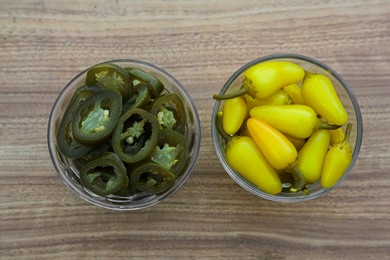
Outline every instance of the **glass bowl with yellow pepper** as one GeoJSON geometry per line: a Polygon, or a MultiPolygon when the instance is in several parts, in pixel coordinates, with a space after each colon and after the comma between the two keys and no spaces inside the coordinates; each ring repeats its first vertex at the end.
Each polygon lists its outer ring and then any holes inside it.
{"type": "Polygon", "coordinates": [[[358,102],[351,89],[338,73],[323,63],[310,57],[296,54],[275,54],[256,59],[244,65],[230,77],[218,94],[213,95],[215,103],[212,115],[212,138],[217,156],[225,170],[235,182],[251,193],[269,200],[283,202],[293,202],[310,200],[323,195],[335,188],[347,177],[357,159],[362,140],[363,125],[361,113],[358,102]]]}
{"type": "Polygon", "coordinates": [[[95,205],[109,209],[120,210],[133,210],[145,208],[161,202],[180,188],[190,175],[197,159],[200,147],[201,130],[199,117],[193,101],[186,89],[172,76],[162,69],[150,63],[134,60],[110,60],[85,69],[67,84],[56,99],[50,115],[48,127],[48,146],[52,161],[61,180],[79,197],[95,205]]]}

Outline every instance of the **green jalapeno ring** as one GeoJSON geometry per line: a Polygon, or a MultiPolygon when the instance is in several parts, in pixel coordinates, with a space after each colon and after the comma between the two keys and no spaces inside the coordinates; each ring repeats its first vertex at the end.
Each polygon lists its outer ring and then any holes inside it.
{"type": "Polygon", "coordinates": [[[126,168],[123,163],[116,154],[109,152],[103,154],[98,158],[90,162],[83,166],[80,170],[80,180],[82,185],[97,195],[104,196],[118,192],[127,188],[129,181],[126,168]]]}
{"type": "Polygon", "coordinates": [[[160,95],[160,93],[164,90],[164,86],[162,82],[156,77],[149,73],[143,70],[135,68],[125,68],[128,72],[133,80],[137,80],[147,85],[150,91],[152,98],[155,98],[160,95]]]}
{"type": "Polygon", "coordinates": [[[72,113],[66,113],[63,118],[58,129],[56,138],[57,140],[57,146],[60,152],[65,156],[71,159],[76,159],[82,156],[91,150],[92,146],[85,145],[77,141],[74,137],[72,133],[72,123],[73,117],[72,113]]]}
{"type": "Polygon", "coordinates": [[[133,83],[130,79],[129,72],[117,64],[109,63],[103,63],[95,66],[89,69],[86,76],[85,85],[93,85],[100,84],[103,88],[115,90],[119,92],[122,96],[123,100],[130,98],[133,92],[133,83]]]}
{"type": "Polygon", "coordinates": [[[185,108],[182,100],[177,94],[173,93],[168,93],[163,95],[162,95],[153,101],[152,107],[151,109],[151,113],[156,115],[159,121],[162,128],[167,128],[172,129],[181,133],[184,133],[185,130],[187,117],[185,108]]]}
{"type": "Polygon", "coordinates": [[[125,113],[120,117],[112,134],[112,146],[114,151],[119,157],[123,161],[127,163],[136,163],[149,158],[157,145],[160,129],[158,121],[154,115],[140,108],[133,108],[125,113]]]}
{"type": "Polygon", "coordinates": [[[78,106],[80,104],[93,94],[102,89],[103,88],[99,85],[82,85],[76,89],[69,103],[68,107],[69,109],[72,105],[77,104],[76,106],[78,106]]]}
{"type": "Polygon", "coordinates": [[[120,116],[122,108],[122,98],[118,91],[107,89],[102,89],[91,96],[78,107],[75,113],[72,123],[72,131],[74,136],[79,142],[90,145],[97,144],[109,138],[120,116]]]}
{"type": "Polygon", "coordinates": [[[152,160],[171,170],[177,176],[179,176],[185,165],[189,154],[187,146],[187,139],[180,133],[176,131],[169,129],[161,129],[157,147],[152,155],[152,160]]]}
{"type": "Polygon", "coordinates": [[[168,190],[174,185],[176,178],[174,173],[166,168],[155,162],[148,161],[148,162],[142,164],[132,169],[129,174],[130,176],[130,181],[135,188],[140,191],[155,194],[159,194],[168,190]]]}
{"type": "Polygon", "coordinates": [[[92,148],[90,151],[83,155],[79,158],[73,160],[73,161],[77,168],[81,168],[84,165],[98,158],[103,154],[109,152],[111,152],[112,149],[110,140],[109,140],[104,141],[104,142],[94,146],[92,148]]]}
{"type": "Polygon", "coordinates": [[[72,133],[72,122],[75,114],[80,104],[86,100],[100,89],[100,87],[93,85],[89,86],[83,85],[76,90],[72,97],[70,102],[66,109],[57,131],[57,146],[60,152],[67,157],[71,159],[76,159],[82,156],[90,151],[93,147],[81,143],[75,139],[72,133]]]}
{"type": "Polygon", "coordinates": [[[145,108],[146,105],[150,102],[151,98],[151,94],[149,89],[147,85],[143,83],[140,83],[135,86],[134,87],[134,93],[132,97],[124,103],[122,109],[122,113],[124,113],[129,110],[135,108],[145,108]]]}

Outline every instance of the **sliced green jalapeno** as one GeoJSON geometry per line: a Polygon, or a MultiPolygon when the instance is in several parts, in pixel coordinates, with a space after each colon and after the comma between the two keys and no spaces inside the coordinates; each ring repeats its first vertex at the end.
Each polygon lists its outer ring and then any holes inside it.
{"type": "Polygon", "coordinates": [[[185,129],[186,123],[186,114],[183,102],[177,94],[173,93],[167,93],[159,97],[154,101],[151,109],[151,113],[156,115],[161,127],[164,128],[172,129],[181,133],[183,133],[185,129]]]}
{"type": "Polygon", "coordinates": [[[98,84],[105,88],[115,90],[119,92],[122,96],[123,100],[127,100],[132,95],[133,87],[132,82],[130,79],[128,71],[118,65],[110,63],[103,63],[105,64],[100,64],[93,67],[87,72],[85,84],[88,85],[94,85],[98,84]]]}
{"type": "Polygon", "coordinates": [[[107,89],[102,89],[91,96],[86,100],[80,104],[75,113],[72,125],[72,132],[74,136],[79,142],[90,145],[98,144],[108,138],[113,130],[120,116],[122,108],[122,98],[118,91],[107,89]]]}
{"type": "Polygon", "coordinates": [[[120,117],[112,135],[112,144],[114,151],[124,162],[131,163],[136,163],[150,157],[156,147],[160,131],[159,123],[154,115],[146,111],[139,108],[135,108],[126,112],[120,117]]]}
{"type": "Polygon", "coordinates": [[[82,185],[86,188],[98,195],[104,196],[118,192],[127,188],[129,181],[127,174],[127,171],[122,161],[113,153],[108,152],[103,154],[98,158],[90,162],[83,166],[80,170],[80,180],[82,185]]]}
{"type": "Polygon", "coordinates": [[[151,93],[152,98],[155,98],[160,95],[160,93],[164,90],[164,86],[160,80],[156,77],[149,73],[139,69],[133,68],[125,68],[129,73],[131,78],[134,80],[137,80],[147,85],[151,93]]]}
{"type": "Polygon", "coordinates": [[[143,83],[140,83],[134,86],[134,93],[129,100],[128,100],[123,104],[122,113],[123,113],[133,108],[143,108],[149,103],[151,98],[151,94],[149,89],[147,85],[143,83]]]}
{"type": "Polygon", "coordinates": [[[160,133],[158,144],[154,151],[152,155],[152,160],[158,163],[168,169],[172,170],[176,175],[176,176],[180,175],[181,171],[185,165],[188,156],[187,141],[185,137],[180,133],[170,129],[163,129],[160,133]]]}
{"type": "Polygon", "coordinates": [[[98,85],[83,85],[79,87],[78,87],[74,93],[69,104],[71,104],[67,107],[69,108],[73,105],[76,104],[76,106],[77,106],[83,102],[93,94],[102,89],[102,87],[98,85]]]}
{"type": "Polygon", "coordinates": [[[175,174],[171,171],[157,163],[153,162],[147,162],[139,166],[132,169],[129,174],[131,179],[132,184],[137,190],[150,193],[157,194],[161,193],[169,189],[174,185],[175,181],[175,174]]]}
{"type": "Polygon", "coordinates": [[[80,157],[85,154],[92,149],[92,147],[82,144],[76,140],[73,136],[72,131],[72,126],[71,128],[73,117],[72,113],[66,113],[63,118],[60,124],[57,134],[57,145],[60,152],[67,157],[71,159],[75,159],[80,157]]]}
{"type": "Polygon", "coordinates": [[[98,158],[103,154],[107,152],[111,152],[112,151],[111,144],[111,140],[107,140],[93,147],[90,151],[83,155],[79,158],[73,161],[78,168],[80,168],[84,165],[98,158]]]}
{"type": "Polygon", "coordinates": [[[61,153],[67,157],[71,159],[75,159],[81,157],[92,149],[92,147],[81,143],[74,138],[72,131],[72,122],[77,109],[80,104],[86,100],[97,91],[99,87],[95,85],[90,86],[82,86],[77,89],[73,95],[59,126],[57,133],[57,142],[58,148],[61,153]]]}

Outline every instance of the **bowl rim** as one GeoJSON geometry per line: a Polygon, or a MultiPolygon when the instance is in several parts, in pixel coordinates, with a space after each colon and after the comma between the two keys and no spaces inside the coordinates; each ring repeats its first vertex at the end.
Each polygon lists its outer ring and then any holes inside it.
{"type": "Polygon", "coordinates": [[[222,166],[227,173],[236,183],[249,192],[264,199],[277,202],[301,202],[311,200],[322,196],[339,186],[350,173],[358,157],[363,139],[363,123],[361,110],[357,99],[352,90],[345,80],[334,70],[323,62],[311,57],[305,55],[292,53],[278,53],[260,57],[248,62],[242,66],[232,74],[223,86],[218,95],[223,95],[234,81],[248,68],[256,64],[271,60],[286,59],[293,59],[311,63],[323,69],[333,76],[337,80],[347,93],[355,112],[356,122],[356,142],[353,151],[351,163],[343,175],[333,187],[329,188],[322,188],[322,190],[314,195],[305,195],[294,198],[268,194],[260,190],[247,182],[243,181],[244,178],[239,176],[237,172],[230,168],[227,163],[223,154],[222,148],[219,146],[217,141],[219,134],[215,126],[216,116],[222,102],[221,100],[216,100],[212,111],[211,126],[211,134],[215,152],[222,166]]]}
{"type": "Polygon", "coordinates": [[[47,126],[47,138],[48,148],[51,160],[57,174],[65,185],[78,197],[92,204],[106,209],[122,211],[130,211],[144,209],[160,203],[173,194],[178,191],[187,180],[193,171],[197,161],[200,152],[200,148],[202,133],[199,114],[194,101],[188,91],[178,80],[165,70],[154,64],[145,61],[133,59],[114,59],[101,62],[84,69],[75,76],[62,88],[52,106],[47,126]],[[103,204],[101,200],[94,199],[92,196],[88,196],[81,186],[80,190],[76,188],[74,183],[69,180],[65,175],[59,165],[59,161],[55,154],[57,153],[56,145],[54,141],[56,137],[54,132],[52,129],[56,114],[59,109],[59,105],[65,96],[67,92],[80,77],[81,77],[90,69],[95,66],[106,63],[125,63],[138,65],[152,69],[157,71],[170,80],[173,81],[178,88],[186,98],[188,102],[189,110],[192,115],[194,123],[194,144],[192,151],[191,150],[192,156],[188,163],[188,167],[185,172],[181,175],[180,181],[175,183],[171,189],[159,195],[152,195],[157,198],[151,201],[147,201],[137,205],[129,204],[103,204]]]}

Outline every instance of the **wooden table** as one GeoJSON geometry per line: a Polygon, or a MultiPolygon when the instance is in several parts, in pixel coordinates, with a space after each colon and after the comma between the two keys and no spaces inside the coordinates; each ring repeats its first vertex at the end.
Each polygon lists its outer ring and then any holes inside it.
{"type": "Polygon", "coordinates": [[[390,163],[390,98],[390,2],[386,0],[368,1],[276,1],[205,1],[86,1],[0,0],[0,259],[98,258],[105,259],[126,257],[144,259],[320,259],[389,259],[390,251],[390,163]],[[158,65],[172,74],[185,86],[194,99],[201,119],[202,137],[199,159],[190,178],[180,190],[161,204],[135,212],[111,211],[91,205],[75,196],[59,179],[50,160],[47,145],[47,122],[52,105],[64,85],[81,70],[95,63],[116,58],[140,59],[158,65]],[[338,71],[350,85],[360,102],[364,124],[364,138],[359,158],[350,175],[340,187],[319,199],[297,204],[285,204],[266,201],[246,192],[225,173],[214,152],[210,131],[210,121],[213,102],[211,95],[218,91],[232,73],[247,62],[261,56],[282,52],[299,53],[317,58],[338,71]]]}

